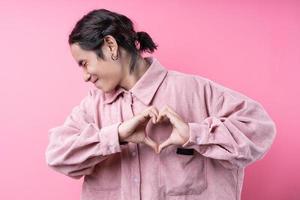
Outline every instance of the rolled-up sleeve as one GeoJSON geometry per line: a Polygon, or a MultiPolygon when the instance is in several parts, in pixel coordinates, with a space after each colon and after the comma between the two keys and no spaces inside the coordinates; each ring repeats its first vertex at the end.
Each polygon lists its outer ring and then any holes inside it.
{"type": "Polygon", "coordinates": [[[223,166],[231,168],[234,167],[244,167],[258,159],[261,159],[270,148],[276,135],[276,128],[275,124],[261,104],[240,93],[232,90],[212,81],[208,81],[203,90],[206,106],[209,116],[200,122],[192,122],[188,123],[189,127],[189,140],[182,147],[191,147],[204,156],[214,159],[217,159],[223,166]]]}
{"type": "Polygon", "coordinates": [[[94,108],[94,100],[93,90],[90,90],[88,94],[80,103],[80,104],[73,108],[71,112],[67,117],[65,121],[62,125],[52,128],[48,131],[49,137],[49,143],[46,149],[45,155],[47,164],[52,168],[57,171],[73,178],[78,179],[85,175],[91,174],[95,166],[105,159],[110,155],[121,151],[118,135],[118,127],[121,122],[115,123],[108,126],[99,128],[95,123],[93,110],[94,108]]]}

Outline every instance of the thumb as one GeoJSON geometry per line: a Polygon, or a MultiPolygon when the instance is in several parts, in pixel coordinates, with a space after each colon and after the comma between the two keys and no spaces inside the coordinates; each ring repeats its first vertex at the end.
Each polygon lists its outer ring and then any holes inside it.
{"type": "Polygon", "coordinates": [[[164,142],[159,145],[158,149],[158,153],[159,153],[166,147],[172,144],[171,140],[169,137],[168,139],[164,141],[164,142]]]}
{"type": "Polygon", "coordinates": [[[150,138],[146,136],[144,142],[144,143],[150,147],[157,153],[158,151],[158,146],[156,142],[155,142],[150,138]]]}

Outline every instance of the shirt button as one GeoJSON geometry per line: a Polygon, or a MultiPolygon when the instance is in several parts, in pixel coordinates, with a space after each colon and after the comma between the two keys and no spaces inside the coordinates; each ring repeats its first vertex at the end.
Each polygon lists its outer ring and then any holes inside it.
{"type": "Polygon", "coordinates": [[[111,153],[110,148],[110,146],[107,146],[106,148],[106,152],[107,154],[111,153]]]}
{"type": "Polygon", "coordinates": [[[136,156],[136,152],[134,151],[132,152],[131,153],[131,154],[133,157],[136,156]]]}
{"type": "Polygon", "coordinates": [[[197,144],[201,144],[201,142],[202,142],[200,137],[198,137],[196,138],[197,144]]]}
{"type": "Polygon", "coordinates": [[[136,183],[140,182],[138,181],[140,180],[136,177],[134,177],[133,181],[136,183]]]}

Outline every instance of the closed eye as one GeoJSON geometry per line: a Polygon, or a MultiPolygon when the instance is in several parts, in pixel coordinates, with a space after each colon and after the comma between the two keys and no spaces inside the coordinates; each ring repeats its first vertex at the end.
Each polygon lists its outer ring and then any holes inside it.
{"type": "Polygon", "coordinates": [[[86,61],[83,65],[85,68],[87,66],[87,62],[86,61]]]}
{"type": "Polygon", "coordinates": [[[86,67],[86,62],[84,60],[80,60],[78,63],[79,67],[86,67]]]}

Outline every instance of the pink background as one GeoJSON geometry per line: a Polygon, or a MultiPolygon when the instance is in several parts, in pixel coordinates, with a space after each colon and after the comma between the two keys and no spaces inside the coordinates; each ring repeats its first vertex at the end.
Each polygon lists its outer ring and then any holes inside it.
{"type": "Polygon", "coordinates": [[[235,90],[243,93],[262,103],[277,125],[277,136],[273,146],[265,158],[247,168],[242,196],[244,200],[263,200],[267,199],[278,200],[286,199],[293,200],[299,198],[300,192],[299,126],[300,102],[299,76],[300,56],[300,2],[284,0],[280,1],[198,1],[115,1],[33,1],[1,0],[0,5],[0,50],[1,62],[0,83],[1,100],[0,109],[1,113],[0,166],[1,175],[0,188],[0,199],[50,199],[79,199],[82,180],[71,179],[48,168],[45,161],[45,149],[48,142],[47,130],[62,123],[71,110],[86,94],[91,85],[83,82],[82,73],[71,56],[67,42],[67,37],[76,21],[87,12],[96,8],[105,8],[125,14],[135,22],[137,31],[147,31],[159,46],[155,55],[166,68],[196,74],[209,78],[235,90]]]}

